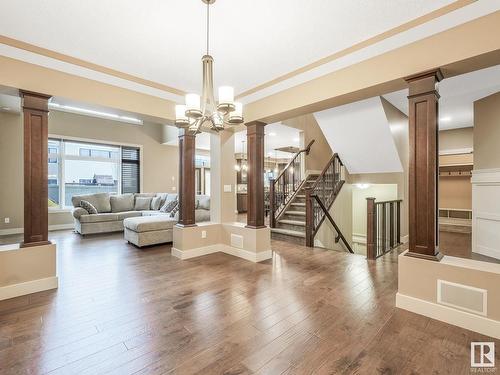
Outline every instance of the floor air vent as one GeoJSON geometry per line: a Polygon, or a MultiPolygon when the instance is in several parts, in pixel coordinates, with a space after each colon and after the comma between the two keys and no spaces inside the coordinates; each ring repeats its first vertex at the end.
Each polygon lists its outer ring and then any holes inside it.
{"type": "Polygon", "coordinates": [[[231,234],[231,246],[237,248],[243,248],[243,238],[241,235],[231,234]]]}
{"type": "Polygon", "coordinates": [[[437,282],[437,303],[480,315],[486,316],[487,312],[487,290],[482,289],[438,279],[437,282]]]}

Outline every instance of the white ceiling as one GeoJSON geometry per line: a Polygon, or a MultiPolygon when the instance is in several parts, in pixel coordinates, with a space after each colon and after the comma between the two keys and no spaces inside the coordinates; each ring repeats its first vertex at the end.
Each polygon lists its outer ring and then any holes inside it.
{"type": "MultiPolygon", "coordinates": [[[[205,8],[200,0],[88,0],[84,1],[52,0],[24,0],[21,5],[18,0],[1,0],[0,5],[0,34],[186,91],[199,91],[201,78],[201,57],[205,52],[205,8]]],[[[233,85],[238,93],[244,91],[367,39],[453,2],[453,0],[315,0],[311,1],[285,0],[217,0],[211,9],[211,53],[215,59],[215,85],[233,85]]]]}
{"type": "Polygon", "coordinates": [[[379,97],[369,99],[337,107],[313,114],[314,115],[332,149],[338,153],[349,173],[353,174],[360,173],[381,173],[402,172],[403,170],[386,115],[379,97]]]}
{"type": "MultiPolygon", "coordinates": [[[[441,130],[468,127],[473,126],[473,102],[486,96],[500,91],[500,65],[480,70],[446,79],[439,83],[439,92],[441,96],[439,103],[440,121],[439,126],[441,130]]],[[[403,90],[384,95],[385,98],[405,114],[408,114],[408,90],[403,90]]]]}

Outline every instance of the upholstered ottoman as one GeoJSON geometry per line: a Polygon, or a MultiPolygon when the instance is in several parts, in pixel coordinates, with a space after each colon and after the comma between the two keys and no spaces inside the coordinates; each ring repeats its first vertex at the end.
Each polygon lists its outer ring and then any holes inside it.
{"type": "Polygon", "coordinates": [[[124,228],[124,239],[138,247],[153,245],[173,241],[173,226],[176,224],[177,220],[169,216],[171,215],[161,215],[157,216],[147,216],[126,218],[123,222],[124,228]]]}

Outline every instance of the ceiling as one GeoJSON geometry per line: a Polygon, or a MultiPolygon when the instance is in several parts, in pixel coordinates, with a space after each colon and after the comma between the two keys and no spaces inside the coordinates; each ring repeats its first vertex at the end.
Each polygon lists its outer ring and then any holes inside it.
{"type": "MultiPolygon", "coordinates": [[[[473,126],[473,102],[486,96],[500,91],[500,65],[461,75],[446,79],[439,83],[439,92],[441,97],[439,101],[440,122],[439,123],[440,130],[460,128],[473,126]]],[[[385,98],[404,113],[408,115],[408,90],[403,90],[384,95],[385,98]]]]}
{"type": "MultiPolygon", "coordinates": [[[[52,0],[23,0],[21,7],[19,0],[1,0],[0,5],[0,34],[18,40],[185,91],[199,91],[201,83],[201,57],[205,52],[205,7],[200,0],[88,0],[84,1],[52,0]]],[[[454,0],[319,0],[309,1],[287,0],[218,0],[211,8],[211,53],[215,59],[215,86],[226,84],[234,86],[238,94],[347,48],[454,2],[454,0]]]]}
{"type": "Polygon", "coordinates": [[[403,169],[387,117],[380,98],[375,97],[369,99],[333,108],[313,114],[314,115],[330,146],[339,155],[350,174],[373,173],[383,173],[402,172],[403,169]]]}

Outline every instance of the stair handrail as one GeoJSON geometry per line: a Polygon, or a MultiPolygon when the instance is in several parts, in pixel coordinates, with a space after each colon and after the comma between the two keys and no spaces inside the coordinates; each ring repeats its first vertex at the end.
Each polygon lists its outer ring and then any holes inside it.
{"type": "Polygon", "coordinates": [[[276,224],[276,220],[283,211],[286,205],[298,190],[303,181],[299,158],[302,154],[309,155],[311,147],[315,141],[313,138],[306,147],[296,152],[290,161],[275,179],[270,179],[269,196],[270,222],[270,227],[274,228],[276,224]],[[291,189],[287,180],[291,173],[291,189]]]}
{"type": "Polygon", "coordinates": [[[350,253],[354,253],[353,249],[352,248],[349,243],[343,235],[339,228],[319,197],[316,195],[311,196],[315,199],[322,209],[326,216],[330,222],[334,227],[337,233],[337,236],[335,240],[336,243],[341,239],[346,247],[350,253]]]}
{"type": "Polygon", "coordinates": [[[306,189],[306,246],[314,247],[314,238],[326,216],[332,224],[337,232],[336,243],[341,239],[351,253],[352,249],[329,213],[331,207],[345,182],[343,178],[343,164],[337,153],[334,153],[310,189],[306,189]]]}

